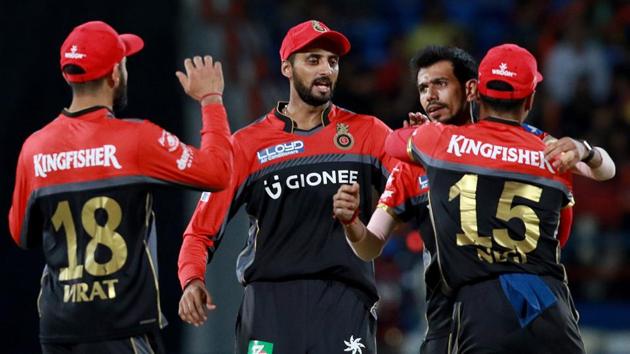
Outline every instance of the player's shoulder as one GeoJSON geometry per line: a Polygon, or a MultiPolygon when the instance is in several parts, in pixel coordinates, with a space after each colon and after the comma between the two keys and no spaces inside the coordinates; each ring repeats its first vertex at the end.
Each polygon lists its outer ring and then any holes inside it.
{"type": "Polygon", "coordinates": [[[260,129],[263,129],[267,127],[269,122],[269,113],[267,113],[257,118],[252,122],[239,129],[233,134],[235,138],[241,139],[245,139],[249,138],[254,137],[260,134],[260,129]]]}
{"type": "Polygon", "coordinates": [[[62,123],[63,123],[60,116],[57,116],[56,118],[49,122],[39,129],[29,135],[24,141],[22,145],[22,151],[25,152],[29,150],[29,148],[36,148],[42,145],[48,145],[48,140],[58,140],[59,133],[66,129],[62,123]]]}
{"type": "Polygon", "coordinates": [[[427,122],[422,124],[416,128],[412,135],[416,141],[419,139],[423,141],[434,140],[439,138],[444,134],[449,135],[453,135],[458,133],[461,127],[456,126],[442,123],[438,122],[427,122]]]}

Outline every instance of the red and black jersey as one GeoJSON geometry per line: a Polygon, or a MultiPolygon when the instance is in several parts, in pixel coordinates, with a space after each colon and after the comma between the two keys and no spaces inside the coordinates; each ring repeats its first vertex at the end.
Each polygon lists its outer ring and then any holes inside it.
{"type": "Polygon", "coordinates": [[[414,220],[418,228],[424,244],[423,256],[424,271],[424,277],[426,285],[426,315],[428,323],[428,331],[426,335],[427,340],[440,336],[447,336],[450,332],[452,308],[452,301],[441,292],[441,280],[437,262],[437,253],[433,228],[430,220],[428,204],[429,186],[429,181],[426,171],[423,166],[403,162],[399,162],[392,172],[387,183],[386,188],[379,201],[378,207],[386,211],[398,221],[407,222],[414,220]]]}
{"type": "Polygon", "coordinates": [[[232,168],[232,149],[225,111],[222,105],[205,105],[203,109],[203,126],[200,150],[185,144],[174,135],[147,120],[119,120],[105,107],[95,107],[74,113],[64,112],[43,128],[30,136],[23,145],[18,162],[12,206],[9,215],[10,231],[16,243],[25,248],[42,247],[46,263],[38,305],[40,312],[40,337],[42,342],[80,342],[141,334],[164,324],[160,312],[155,256],[151,249],[155,242],[151,190],[156,185],[173,185],[197,189],[224,189],[229,182],[224,172],[232,168]]]}
{"type": "MultiPolygon", "coordinates": [[[[425,272],[424,276],[427,290],[426,294],[428,329],[426,339],[448,335],[451,327],[452,305],[452,300],[442,293],[440,283],[441,279],[437,262],[437,257],[434,233],[430,218],[428,202],[429,180],[426,171],[422,165],[399,162],[392,172],[387,183],[385,191],[380,198],[378,207],[386,211],[396,219],[403,222],[414,220],[417,225],[425,245],[423,256],[423,260],[425,272]]],[[[544,141],[548,134],[528,124],[522,124],[523,129],[544,141]]],[[[561,224],[571,223],[563,218],[561,224]]],[[[571,210],[569,207],[564,210],[571,210]]]]}
{"type": "MultiPolygon", "coordinates": [[[[519,125],[497,119],[489,118],[476,124],[459,127],[433,123],[425,124],[417,129],[409,140],[408,149],[414,159],[425,166],[428,172],[430,190],[429,199],[436,236],[438,263],[442,277],[448,287],[456,288],[466,283],[508,272],[522,272],[552,275],[564,280],[564,268],[559,264],[557,233],[560,209],[572,202],[570,174],[558,175],[544,157],[544,144],[538,135],[529,133],[519,125]]],[[[396,143],[387,147],[395,151],[396,143]]]]}
{"type": "Polygon", "coordinates": [[[356,256],[346,241],[342,225],[332,217],[332,199],[340,185],[358,182],[361,186],[361,219],[368,220],[376,200],[372,192],[372,186],[380,193],[395,162],[384,153],[384,142],[391,130],[377,118],[353,113],[331,104],[321,115],[322,124],[308,131],[295,129],[293,121],[280,113],[283,103],[254,123],[237,132],[233,138],[235,153],[235,169],[230,188],[219,193],[203,194],[185,233],[179,261],[179,277],[183,288],[193,278],[204,279],[206,264],[220,243],[224,226],[243,204],[250,220],[249,238],[237,261],[237,276],[242,285],[257,281],[278,281],[309,278],[338,280],[361,290],[372,303],[377,299],[372,264],[363,261],[356,256]]]}

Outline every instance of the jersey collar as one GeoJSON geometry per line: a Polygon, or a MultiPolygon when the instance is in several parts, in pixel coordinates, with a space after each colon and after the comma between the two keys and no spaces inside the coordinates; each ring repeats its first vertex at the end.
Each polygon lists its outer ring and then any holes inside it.
{"type": "Polygon", "coordinates": [[[283,131],[290,133],[293,133],[297,131],[302,132],[310,132],[319,128],[324,127],[330,124],[329,114],[332,109],[333,105],[332,103],[328,105],[321,115],[321,124],[309,130],[304,130],[297,128],[296,123],[289,117],[281,113],[284,108],[289,103],[285,101],[279,101],[276,106],[274,113],[275,117],[284,123],[283,131]]]}
{"type": "Polygon", "coordinates": [[[103,109],[107,110],[107,115],[106,113],[107,118],[113,118],[115,117],[114,112],[109,108],[110,107],[97,105],[98,106],[94,106],[90,107],[77,111],[71,112],[64,108],[61,114],[67,117],[72,118],[79,118],[88,114],[91,113],[99,111],[103,109]]]}
{"type": "Polygon", "coordinates": [[[487,121],[498,123],[506,124],[520,127],[521,125],[520,123],[515,121],[497,117],[490,116],[480,120],[482,121],[486,120],[487,121]]]}

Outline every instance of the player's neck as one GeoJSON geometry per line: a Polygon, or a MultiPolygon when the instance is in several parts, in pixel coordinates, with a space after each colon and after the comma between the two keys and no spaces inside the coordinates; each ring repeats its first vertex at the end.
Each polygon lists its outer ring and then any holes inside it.
{"type": "Polygon", "coordinates": [[[313,106],[306,103],[301,100],[290,99],[289,103],[284,108],[282,113],[292,119],[297,124],[297,128],[304,130],[308,130],[322,124],[322,113],[330,104],[330,102],[319,106],[313,106]]]}
{"type": "Polygon", "coordinates": [[[83,110],[91,107],[98,106],[102,106],[107,107],[112,111],[113,103],[113,98],[102,95],[74,95],[71,104],[67,110],[70,112],[75,112],[83,110]]]}
{"type": "Polygon", "coordinates": [[[481,120],[491,117],[497,118],[508,121],[512,121],[521,124],[527,114],[521,110],[510,112],[501,112],[490,108],[483,105],[481,105],[480,110],[479,116],[481,120]]]}

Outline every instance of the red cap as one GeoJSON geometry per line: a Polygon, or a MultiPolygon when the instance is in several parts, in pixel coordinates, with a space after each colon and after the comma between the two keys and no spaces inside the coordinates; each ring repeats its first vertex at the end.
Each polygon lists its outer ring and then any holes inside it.
{"type": "Polygon", "coordinates": [[[281,60],[287,60],[290,55],[304,48],[311,43],[318,39],[329,39],[328,44],[334,46],[333,51],[339,55],[342,56],[348,53],[350,49],[350,42],[344,35],[339,32],[332,30],[323,23],[316,20],[310,20],[301,23],[293,27],[288,31],[283,40],[279,51],[281,60]]]}
{"type": "Polygon", "coordinates": [[[537,84],[543,80],[543,76],[538,72],[536,59],[529,51],[515,44],[503,44],[490,49],[480,63],[478,71],[479,75],[478,89],[481,94],[491,98],[513,100],[525,98],[534,92],[537,84]],[[506,91],[492,89],[487,86],[490,81],[502,81],[512,86],[514,90],[506,91]]]}
{"type": "Polygon", "coordinates": [[[80,83],[101,78],[111,71],[116,63],[118,63],[125,57],[136,53],[143,48],[144,42],[139,36],[132,34],[124,34],[120,35],[109,25],[101,21],[91,21],[75,27],[65,40],[60,49],[60,63],[62,71],[67,64],[77,65],[86,72],[81,74],[71,74],[63,72],[64,78],[69,82],[80,83]]]}

